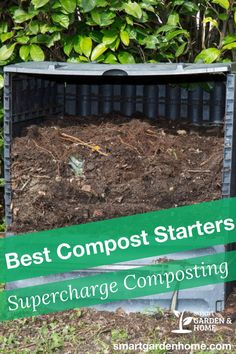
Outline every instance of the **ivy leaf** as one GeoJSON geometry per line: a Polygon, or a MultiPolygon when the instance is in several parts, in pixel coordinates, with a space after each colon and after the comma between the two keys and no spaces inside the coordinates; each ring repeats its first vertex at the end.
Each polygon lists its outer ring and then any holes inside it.
{"type": "Polygon", "coordinates": [[[118,54],[118,58],[121,64],[131,64],[135,63],[135,60],[132,54],[128,53],[128,52],[123,51],[118,54]]]}
{"type": "Polygon", "coordinates": [[[94,48],[92,52],[91,59],[93,61],[95,60],[100,56],[108,49],[107,46],[103,43],[98,44],[95,48],[94,48]]]}
{"type": "Polygon", "coordinates": [[[46,58],[45,57],[43,50],[40,48],[41,47],[35,44],[31,44],[33,45],[30,45],[30,55],[33,61],[42,61],[46,58]]]}
{"type": "Polygon", "coordinates": [[[60,0],[60,2],[63,8],[69,13],[73,13],[75,11],[76,7],[76,0],[60,0]]]}
{"type": "Polygon", "coordinates": [[[212,3],[214,3],[218,5],[227,10],[229,9],[230,5],[229,0],[213,0],[212,3]]]}
{"type": "Polygon", "coordinates": [[[4,86],[4,80],[3,75],[0,75],[0,88],[1,90],[4,86]]]}
{"type": "Polygon", "coordinates": [[[9,59],[13,53],[15,48],[16,43],[15,43],[11,45],[3,45],[0,49],[0,61],[5,61],[9,59]]]}
{"type": "Polygon", "coordinates": [[[122,42],[125,46],[128,46],[130,42],[129,35],[126,31],[121,31],[120,34],[120,38],[122,42]]]}
{"type": "Polygon", "coordinates": [[[67,29],[69,26],[70,21],[68,16],[62,13],[54,13],[53,15],[52,13],[52,18],[54,22],[59,24],[63,27],[67,29]]]}
{"type": "Polygon", "coordinates": [[[82,37],[80,41],[80,47],[82,51],[83,54],[87,57],[89,57],[91,53],[92,49],[92,41],[90,37],[82,37]]]}
{"type": "Polygon", "coordinates": [[[137,2],[133,2],[129,1],[128,3],[124,5],[124,9],[127,14],[139,19],[141,19],[142,15],[143,14],[142,9],[138,3],[137,2]]]}
{"type": "Polygon", "coordinates": [[[85,13],[88,12],[89,12],[95,8],[96,6],[96,0],[82,0],[82,1],[81,5],[85,13]]]}
{"type": "Polygon", "coordinates": [[[221,51],[219,49],[215,48],[209,48],[201,51],[196,57],[194,61],[195,63],[201,61],[202,61],[207,64],[213,63],[213,62],[217,60],[221,53],[221,51]]]}
{"type": "Polygon", "coordinates": [[[20,47],[19,53],[20,57],[23,61],[27,61],[28,58],[30,53],[30,47],[25,45],[24,45],[20,47]]]}
{"type": "Polygon", "coordinates": [[[42,7],[50,1],[48,0],[33,0],[31,1],[34,6],[35,9],[41,8],[42,7]]]}

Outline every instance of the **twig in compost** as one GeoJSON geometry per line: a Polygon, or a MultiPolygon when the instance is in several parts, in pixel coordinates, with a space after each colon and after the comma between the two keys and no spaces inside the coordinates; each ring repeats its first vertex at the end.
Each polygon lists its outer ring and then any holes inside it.
{"type": "Polygon", "coordinates": [[[51,177],[46,175],[34,175],[31,177],[35,178],[39,178],[39,179],[43,178],[47,179],[51,179],[51,177]]]}
{"type": "Polygon", "coordinates": [[[189,173],[211,173],[211,171],[209,170],[204,170],[198,169],[200,170],[188,170],[189,173]]]}
{"type": "Polygon", "coordinates": [[[94,144],[90,144],[85,142],[82,140],[78,138],[64,133],[60,133],[60,136],[64,139],[71,142],[76,143],[80,145],[85,146],[95,151],[104,156],[108,156],[109,154],[106,153],[101,151],[100,148],[100,146],[94,144]]]}
{"type": "Polygon", "coordinates": [[[127,146],[131,149],[136,151],[139,155],[141,155],[140,151],[135,147],[123,141],[123,140],[120,136],[118,137],[122,144],[126,145],[127,146]]]}
{"type": "Polygon", "coordinates": [[[57,159],[53,154],[53,153],[45,148],[38,145],[35,140],[32,139],[33,143],[34,141],[35,146],[44,151],[45,152],[46,152],[52,156],[55,161],[59,161],[57,159]]]}
{"type": "Polygon", "coordinates": [[[27,180],[19,190],[22,191],[23,191],[28,184],[31,180],[31,178],[27,180]]]}
{"type": "Polygon", "coordinates": [[[205,165],[213,158],[215,154],[212,155],[206,160],[200,164],[201,167],[205,165]]]}

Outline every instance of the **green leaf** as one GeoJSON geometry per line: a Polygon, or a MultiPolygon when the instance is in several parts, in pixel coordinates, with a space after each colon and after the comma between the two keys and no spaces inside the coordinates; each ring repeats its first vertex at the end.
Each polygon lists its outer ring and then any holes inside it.
{"type": "Polygon", "coordinates": [[[236,10],[234,13],[234,22],[236,25],[236,10]]]}
{"type": "Polygon", "coordinates": [[[93,49],[91,57],[91,60],[94,61],[100,56],[108,49],[106,45],[103,43],[98,44],[94,49],[93,49]]]}
{"type": "Polygon", "coordinates": [[[81,5],[84,12],[87,13],[85,12],[90,12],[92,10],[96,7],[96,0],[82,0],[82,1],[81,5]]]}
{"type": "Polygon", "coordinates": [[[30,45],[30,55],[33,61],[42,61],[46,58],[45,57],[43,50],[40,48],[41,47],[35,44],[31,44],[33,45],[30,45]]]}
{"type": "Polygon", "coordinates": [[[7,22],[5,22],[1,21],[0,26],[0,34],[3,33],[9,32],[8,31],[8,26],[7,22]]]}
{"type": "Polygon", "coordinates": [[[19,53],[20,57],[23,61],[27,61],[28,58],[30,53],[30,47],[25,45],[24,45],[20,47],[19,53]]]}
{"type": "Polygon", "coordinates": [[[225,21],[229,18],[228,17],[227,13],[219,13],[218,16],[219,19],[223,21],[225,21]]]}
{"type": "Polygon", "coordinates": [[[181,10],[183,9],[186,10],[187,13],[193,15],[191,14],[196,14],[199,10],[199,6],[196,4],[192,2],[188,1],[183,1],[183,6],[181,10]]]}
{"type": "Polygon", "coordinates": [[[0,49],[0,61],[5,61],[9,59],[13,53],[15,48],[16,43],[15,43],[11,45],[3,45],[0,49]]]}
{"type": "Polygon", "coordinates": [[[53,15],[52,13],[52,18],[54,22],[59,24],[63,27],[67,29],[69,26],[70,21],[68,16],[64,14],[60,13],[54,13],[53,15]]]}
{"type": "Polygon", "coordinates": [[[74,45],[72,41],[70,42],[68,42],[64,45],[63,50],[65,54],[69,57],[74,45]]]}
{"type": "Polygon", "coordinates": [[[106,57],[104,61],[104,63],[109,64],[115,64],[117,63],[117,59],[115,55],[112,53],[108,53],[110,54],[106,55],[106,57]]]}
{"type": "Polygon", "coordinates": [[[22,9],[16,9],[13,15],[13,20],[14,18],[15,23],[22,23],[32,18],[38,14],[38,11],[33,11],[29,12],[29,13],[25,11],[22,9]]]}
{"type": "Polygon", "coordinates": [[[128,46],[130,42],[129,34],[125,31],[121,31],[120,34],[120,38],[122,42],[125,46],[128,46]]]}
{"type": "Polygon", "coordinates": [[[218,5],[227,10],[229,9],[230,5],[230,4],[229,0],[213,0],[212,3],[214,3],[218,5]]]}
{"type": "Polygon", "coordinates": [[[76,36],[75,36],[72,42],[73,43],[73,47],[76,53],[80,54],[81,56],[82,54],[82,52],[81,45],[80,45],[82,37],[78,35],[76,36]]]}
{"type": "Polygon", "coordinates": [[[145,37],[143,41],[139,44],[145,45],[145,48],[150,49],[156,49],[156,46],[159,42],[158,38],[156,38],[158,37],[154,35],[150,35],[146,37],[145,37]]]}
{"type": "Polygon", "coordinates": [[[27,36],[21,36],[16,38],[17,43],[23,44],[27,44],[29,40],[29,37],[27,36]]]}
{"type": "Polygon", "coordinates": [[[179,23],[180,22],[179,15],[177,12],[174,12],[170,14],[168,18],[167,24],[173,26],[177,26],[179,23]]]}
{"type": "Polygon", "coordinates": [[[131,54],[127,52],[123,51],[118,54],[119,63],[120,62],[122,64],[134,64],[135,62],[135,60],[132,54],[131,54]]]}
{"type": "Polygon", "coordinates": [[[56,32],[51,36],[50,37],[50,38],[46,44],[48,48],[52,48],[50,47],[54,46],[55,42],[59,41],[61,38],[61,34],[60,32],[56,32]]]}
{"type": "Polygon", "coordinates": [[[143,3],[141,3],[141,8],[147,11],[155,13],[155,10],[153,6],[149,4],[143,3]]]}
{"type": "Polygon", "coordinates": [[[105,45],[109,45],[113,43],[117,39],[118,35],[117,31],[111,30],[107,30],[103,31],[104,35],[102,39],[102,41],[105,45]]]}
{"type": "Polygon", "coordinates": [[[177,49],[175,54],[176,58],[180,57],[184,52],[187,44],[188,43],[184,43],[177,48],[179,49],[177,49]]]}
{"type": "Polygon", "coordinates": [[[175,30],[177,31],[172,31],[167,34],[165,38],[166,38],[167,41],[169,41],[177,36],[182,35],[183,35],[188,38],[189,37],[189,33],[185,30],[175,30]]]}
{"type": "Polygon", "coordinates": [[[160,27],[159,28],[156,32],[156,34],[158,34],[162,32],[168,32],[176,28],[176,26],[170,25],[164,25],[160,27]]]}
{"type": "Polygon", "coordinates": [[[224,37],[223,41],[223,45],[230,44],[228,43],[236,42],[236,34],[230,34],[232,35],[228,35],[224,37]]]}
{"type": "Polygon", "coordinates": [[[4,33],[0,34],[0,39],[2,42],[3,43],[9,39],[13,37],[14,33],[15,32],[6,32],[8,33],[4,33]]]}
{"type": "Polygon", "coordinates": [[[28,30],[27,34],[34,34],[34,35],[38,34],[39,30],[40,30],[39,25],[40,24],[36,21],[32,21],[29,23],[28,30]]]}
{"type": "Polygon", "coordinates": [[[36,9],[43,7],[43,6],[49,2],[49,0],[33,0],[31,1],[35,8],[36,9]]]}
{"type": "Polygon", "coordinates": [[[87,57],[89,57],[91,53],[92,49],[92,41],[90,37],[82,37],[80,42],[80,46],[83,54],[87,57]]]}
{"type": "Polygon", "coordinates": [[[133,24],[133,18],[132,18],[128,16],[126,16],[126,20],[127,24],[132,26],[133,24]]]}
{"type": "Polygon", "coordinates": [[[49,33],[54,33],[56,31],[60,31],[61,29],[60,27],[55,25],[51,26],[45,23],[46,24],[40,24],[40,33],[44,34],[48,32],[49,33]]]}
{"type": "Polygon", "coordinates": [[[133,2],[129,1],[128,3],[124,5],[124,9],[126,13],[136,18],[141,19],[142,15],[143,14],[142,9],[138,3],[137,2],[133,2]]]}
{"type": "Polygon", "coordinates": [[[232,42],[234,43],[230,43],[222,47],[224,48],[221,49],[225,50],[229,50],[236,49],[236,42],[232,42]]]}
{"type": "Polygon", "coordinates": [[[95,23],[96,24],[100,26],[108,26],[114,22],[114,18],[116,17],[116,14],[112,12],[104,12],[104,10],[93,10],[92,9],[91,14],[92,19],[95,23]]]}
{"type": "Polygon", "coordinates": [[[0,88],[1,90],[4,86],[4,80],[3,75],[0,75],[0,88]]]}
{"type": "Polygon", "coordinates": [[[96,6],[99,7],[104,7],[110,4],[105,0],[96,0],[96,6]]]}
{"type": "Polygon", "coordinates": [[[221,51],[219,49],[215,48],[209,48],[201,51],[196,57],[194,61],[195,62],[203,61],[204,63],[208,64],[212,63],[217,60],[221,53],[221,51]]]}
{"type": "Polygon", "coordinates": [[[60,0],[60,2],[63,8],[69,13],[73,13],[75,11],[76,7],[76,0],[60,0]]]}
{"type": "Polygon", "coordinates": [[[112,51],[116,51],[118,48],[120,44],[120,40],[119,36],[116,40],[116,41],[109,45],[109,47],[112,51]]]}

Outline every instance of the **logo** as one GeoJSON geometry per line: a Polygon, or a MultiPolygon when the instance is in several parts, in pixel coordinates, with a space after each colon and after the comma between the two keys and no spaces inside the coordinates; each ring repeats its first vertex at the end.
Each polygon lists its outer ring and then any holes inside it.
{"type": "Polygon", "coordinates": [[[181,312],[177,311],[173,311],[174,315],[179,319],[179,328],[170,332],[174,333],[183,334],[194,332],[207,332],[215,332],[217,327],[217,325],[227,325],[232,324],[232,319],[229,317],[224,318],[223,316],[212,313],[206,314],[208,313],[199,313],[199,317],[185,317],[184,319],[184,315],[185,311],[181,312]],[[189,324],[193,323],[193,328],[192,330],[186,329],[184,327],[189,325],[189,324]]]}
{"type": "Polygon", "coordinates": [[[188,325],[192,322],[193,318],[194,317],[188,317],[184,318],[184,310],[181,314],[179,311],[173,311],[175,316],[178,318],[179,318],[179,329],[170,331],[173,333],[177,333],[182,334],[191,333],[192,331],[193,330],[184,329],[183,327],[188,325]]]}

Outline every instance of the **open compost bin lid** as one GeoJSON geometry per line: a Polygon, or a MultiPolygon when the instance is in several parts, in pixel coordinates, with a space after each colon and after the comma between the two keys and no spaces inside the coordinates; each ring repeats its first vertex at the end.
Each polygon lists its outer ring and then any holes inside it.
{"type": "Polygon", "coordinates": [[[236,72],[236,63],[197,64],[173,64],[169,63],[151,64],[114,64],[116,65],[109,64],[87,63],[78,64],[76,63],[54,62],[29,62],[25,63],[20,63],[3,67],[5,72],[32,74],[55,75],[88,76],[150,76],[194,75],[211,74],[231,73],[236,72]]]}

